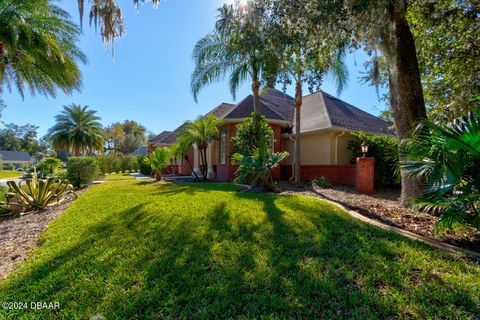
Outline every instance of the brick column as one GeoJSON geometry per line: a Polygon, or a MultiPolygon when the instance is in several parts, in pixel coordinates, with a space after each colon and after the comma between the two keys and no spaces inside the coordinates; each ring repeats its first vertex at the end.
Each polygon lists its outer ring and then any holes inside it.
{"type": "Polygon", "coordinates": [[[371,157],[358,157],[356,160],[356,177],[355,184],[357,192],[368,194],[372,194],[374,191],[374,167],[375,159],[371,157]]]}

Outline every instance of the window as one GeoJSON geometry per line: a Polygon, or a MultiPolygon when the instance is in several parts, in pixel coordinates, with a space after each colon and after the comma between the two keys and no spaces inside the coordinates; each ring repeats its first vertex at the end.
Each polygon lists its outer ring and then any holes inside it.
{"type": "Polygon", "coordinates": [[[226,164],[226,156],[227,138],[227,133],[225,129],[221,129],[220,134],[220,139],[219,154],[220,158],[219,160],[219,164],[224,165],[226,164]]]}

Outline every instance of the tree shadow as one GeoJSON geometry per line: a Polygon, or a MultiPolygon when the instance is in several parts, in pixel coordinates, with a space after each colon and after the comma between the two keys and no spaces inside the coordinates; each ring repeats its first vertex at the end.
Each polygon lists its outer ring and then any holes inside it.
{"type": "MultiPolygon", "coordinates": [[[[94,222],[79,234],[79,240],[69,247],[62,248],[61,243],[53,255],[41,263],[16,274],[5,287],[4,301],[60,301],[63,309],[55,311],[45,310],[31,311],[27,314],[42,318],[88,318],[101,313],[105,318],[146,319],[177,318],[307,318],[368,318],[427,317],[435,312],[446,317],[456,310],[462,315],[477,315],[480,310],[473,295],[474,290],[466,291],[461,284],[435,276],[435,272],[415,263],[427,259],[434,265],[450,259],[424,245],[354,220],[337,208],[315,199],[257,193],[234,193],[211,204],[211,209],[204,215],[180,215],[175,212],[162,212],[163,216],[150,214],[147,203],[136,205],[94,222]],[[413,247],[423,257],[414,257],[406,250],[413,247]],[[439,306],[426,311],[425,303],[439,306]]],[[[208,188],[192,191],[191,185],[167,184],[154,191],[165,195],[186,193],[184,198],[199,201],[208,188]]]]}

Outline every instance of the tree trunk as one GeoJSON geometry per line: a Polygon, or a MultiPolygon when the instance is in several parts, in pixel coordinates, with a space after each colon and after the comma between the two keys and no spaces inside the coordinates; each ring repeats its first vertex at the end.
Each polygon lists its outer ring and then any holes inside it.
{"type": "Polygon", "coordinates": [[[260,84],[258,79],[256,75],[254,75],[252,80],[252,91],[254,99],[253,103],[254,111],[255,113],[259,113],[259,94],[260,84]]]}
{"type": "MultiPolygon", "coordinates": [[[[398,141],[411,137],[412,132],[420,120],[426,118],[426,112],[415,45],[413,37],[406,19],[406,6],[404,1],[396,1],[390,10],[390,16],[394,34],[390,36],[391,42],[386,55],[389,75],[389,86],[390,102],[394,117],[398,141]]],[[[420,182],[406,176],[406,172],[401,169],[401,181],[402,185],[401,196],[401,205],[406,206],[411,206],[412,202],[412,198],[420,196],[422,190],[420,182]]],[[[400,161],[404,161],[404,157],[400,156],[400,161]]]]}
{"type": "Polygon", "coordinates": [[[186,161],[190,168],[192,172],[196,179],[197,180],[199,180],[199,178],[196,172],[195,172],[193,167],[188,158],[188,156],[184,156],[185,161],[186,161]]]}
{"type": "Polygon", "coordinates": [[[297,185],[301,182],[301,171],[300,166],[301,168],[300,157],[300,132],[301,114],[302,98],[303,100],[302,93],[302,82],[299,77],[296,83],[295,100],[295,133],[294,156],[294,180],[297,185]]]}

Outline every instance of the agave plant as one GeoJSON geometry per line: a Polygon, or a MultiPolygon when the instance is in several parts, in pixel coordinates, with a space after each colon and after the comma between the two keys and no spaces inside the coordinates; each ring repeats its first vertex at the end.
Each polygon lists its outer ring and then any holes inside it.
{"type": "Polygon", "coordinates": [[[265,188],[271,187],[273,180],[270,172],[281,163],[280,162],[288,156],[288,152],[281,152],[275,153],[271,150],[271,146],[264,136],[259,139],[259,145],[251,155],[245,155],[238,153],[232,154],[232,159],[233,163],[239,166],[236,172],[235,182],[248,182],[254,186],[260,184],[265,188]]]}
{"type": "Polygon", "coordinates": [[[32,178],[22,181],[18,183],[14,181],[8,181],[7,184],[9,188],[8,192],[5,195],[7,200],[3,204],[8,206],[13,212],[28,211],[35,209],[43,209],[48,205],[61,200],[69,194],[73,194],[76,199],[76,195],[73,191],[73,186],[66,180],[55,178],[39,179],[36,173],[33,173],[32,178]]]}
{"type": "Polygon", "coordinates": [[[440,229],[450,228],[457,224],[470,224],[480,228],[480,111],[476,114],[471,113],[445,126],[438,125],[429,121],[425,121],[417,127],[414,137],[403,141],[401,147],[410,160],[400,163],[409,175],[423,181],[424,185],[423,197],[415,200],[421,209],[440,216],[437,225],[440,229]]]}

